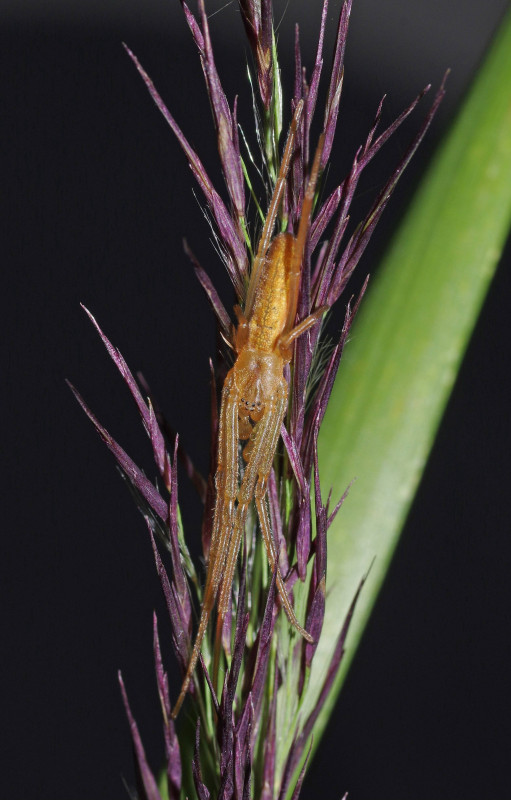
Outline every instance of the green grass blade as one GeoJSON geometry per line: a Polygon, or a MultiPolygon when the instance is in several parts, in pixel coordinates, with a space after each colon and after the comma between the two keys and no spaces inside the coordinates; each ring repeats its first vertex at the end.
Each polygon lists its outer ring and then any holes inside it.
{"type": "Polygon", "coordinates": [[[504,244],[511,219],[511,13],[508,13],[457,119],[433,161],[388,252],[378,276],[365,299],[345,353],[320,438],[320,471],[324,492],[332,484],[338,495],[356,475],[357,479],[329,535],[327,608],[323,633],[313,667],[307,705],[312,708],[345,615],[360,579],[374,562],[351,626],[344,663],[328,705],[323,709],[315,731],[314,744],[318,742],[381,585],[428,456],[463,355],[504,244]]]}

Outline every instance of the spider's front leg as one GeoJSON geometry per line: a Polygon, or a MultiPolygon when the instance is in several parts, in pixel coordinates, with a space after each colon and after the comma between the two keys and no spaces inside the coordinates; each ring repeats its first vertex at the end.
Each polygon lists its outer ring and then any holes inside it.
{"type": "Polygon", "coordinates": [[[267,478],[258,480],[255,492],[255,500],[258,513],[261,530],[266,549],[267,556],[271,571],[277,569],[276,582],[281,601],[289,621],[302,637],[309,643],[314,643],[314,639],[300,624],[296,616],[278,564],[278,555],[272,533],[269,518],[267,506],[267,478]]]}
{"type": "MultiPolygon", "coordinates": [[[[287,406],[288,388],[285,378],[281,378],[275,389],[275,395],[266,400],[262,418],[256,424],[248,461],[238,495],[238,506],[228,556],[226,561],[218,605],[218,626],[221,626],[228,609],[236,561],[250,504],[255,499],[270,568],[272,572],[276,570],[277,588],[287,615],[291,623],[307,641],[312,642],[312,638],[299,623],[294,612],[278,563],[278,558],[269,521],[266,503],[267,483],[279,439],[281,426],[287,406]]],[[[219,633],[220,627],[217,631],[217,638],[219,633]]]]}
{"type": "Polygon", "coordinates": [[[172,716],[175,720],[183,702],[196,666],[212,609],[216,600],[227,556],[230,549],[235,513],[235,503],[238,486],[238,444],[239,438],[238,421],[239,393],[231,370],[224,383],[219,420],[217,470],[215,475],[216,499],[206,581],[198,629],[193,649],[178,699],[172,712],[172,716]]]}
{"type": "Polygon", "coordinates": [[[290,622],[293,626],[308,642],[313,643],[314,641],[310,634],[301,626],[297,619],[279,567],[278,554],[270,524],[267,505],[267,485],[278,441],[287,403],[288,388],[284,378],[282,379],[281,390],[285,398],[284,406],[281,414],[275,410],[273,419],[272,432],[272,439],[265,451],[258,470],[258,476],[254,494],[261,530],[266,549],[269,566],[273,573],[276,569],[276,583],[283,607],[290,622]]]}

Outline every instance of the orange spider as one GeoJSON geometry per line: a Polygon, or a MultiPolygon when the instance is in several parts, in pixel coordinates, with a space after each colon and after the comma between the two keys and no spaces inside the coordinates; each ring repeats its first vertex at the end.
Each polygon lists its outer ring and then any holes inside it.
{"type": "Polygon", "coordinates": [[[266,503],[267,484],[287,407],[289,387],[284,375],[284,366],[291,360],[294,341],[318,322],[327,308],[319,309],[295,326],[303,254],[308,233],[324,138],[320,138],[303,202],[297,237],[287,232],[272,236],[291,160],[294,142],[303,109],[301,100],[294,113],[278,176],[253,265],[244,310],[235,305],[238,326],[234,332],[232,345],[238,357],[226,377],[222,393],[218,437],[218,459],[215,479],[216,499],[206,582],[198,630],[185,677],[171,717],[176,717],[181,707],[199,657],[210,614],[218,597],[217,632],[221,632],[228,609],[236,562],[250,504],[254,499],[271,571],[276,571],[276,583],[283,607],[292,625],[309,642],[314,641],[296,618],[279,566],[266,503]],[[247,466],[239,483],[238,449],[239,441],[247,441],[242,453],[247,466]]]}

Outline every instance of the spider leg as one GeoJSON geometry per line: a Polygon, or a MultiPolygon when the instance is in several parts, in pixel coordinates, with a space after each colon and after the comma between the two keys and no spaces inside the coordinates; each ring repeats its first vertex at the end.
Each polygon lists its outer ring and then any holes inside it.
{"type": "Polygon", "coordinates": [[[216,500],[208,568],[199,624],[191,656],[178,698],[172,712],[172,718],[175,719],[183,702],[194,672],[201,650],[202,641],[206,632],[210,614],[212,610],[217,596],[227,554],[229,550],[235,514],[235,502],[238,479],[238,415],[239,393],[235,386],[234,378],[231,370],[226,379],[222,393],[222,397],[218,437],[218,463],[215,477],[216,491],[216,500]]]}
{"type": "Polygon", "coordinates": [[[310,643],[314,641],[310,635],[299,623],[297,619],[279,567],[278,556],[269,519],[267,504],[267,483],[273,461],[273,456],[275,452],[287,403],[288,389],[287,383],[283,380],[281,386],[281,394],[284,398],[284,408],[280,415],[277,410],[273,417],[272,442],[272,449],[268,448],[264,451],[262,460],[258,470],[258,476],[254,492],[255,501],[269,565],[272,572],[276,570],[276,583],[283,607],[290,622],[301,635],[310,643]]]}
{"type": "Polygon", "coordinates": [[[314,640],[311,636],[300,624],[297,619],[278,564],[278,557],[271,529],[266,502],[266,479],[258,481],[255,491],[255,500],[264,542],[266,547],[267,556],[270,567],[272,571],[276,571],[276,582],[281,601],[289,621],[300,634],[304,638],[310,643],[314,643],[314,640]]]}
{"type": "Polygon", "coordinates": [[[257,424],[257,430],[254,437],[254,442],[237,497],[238,502],[236,515],[229,553],[226,560],[218,605],[218,615],[220,620],[224,617],[228,607],[234,572],[240,544],[250,504],[254,497],[255,487],[264,458],[267,453],[272,461],[276,448],[281,424],[287,403],[287,384],[279,385],[278,397],[274,400],[270,400],[262,418],[257,424]]]}
{"type": "Polygon", "coordinates": [[[254,499],[256,503],[271,571],[277,568],[277,586],[285,609],[292,624],[308,641],[312,641],[311,637],[298,623],[278,565],[278,561],[265,504],[267,478],[269,474],[280,434],[280,429],[287,405],[288,389],[287,382],[283,379],[279,384],[275,399],[269,401],[263,417],[258,423],[253,447],[245,471],[238,495],[238,507],[228,556],[226,560],[218,604],[217,639],[228,607],[235,566],[250,503],[254,499]]]}
{"type": "Polygon", "coordinates": [[[327,306],[322,306],[304,319],[288,332],[281,335],[278,341],[278,347],[283,357],[290,358],[291,354],[290,347],[297,338],[317,324],[329,307],[327,306]]]}
{"type": "Polygon", "coordinates": [[[319,174],[321,158],[324,145],[324,133],[319,140],[311,170],[310,177],[305,192],[297,234],[294,244],[292,262],[289,274],[289,298],[288,313],[285,330],[291,330],[295,321],[300,284],[302,265],[309,228],[316,187],[319,174]]]}
{"type": "Polygon", "coordinates": [[[270,204],[259,242],[251,273],[245,306],[245,314],[249,318],[255,297],[255,289],[258,284],[258,276],[261,264],[270,244],[279,206],[282,196],[293,153],[294,142],[305,103],[301,99],[297,104],[291,124],[285,148],[270,204]]]}

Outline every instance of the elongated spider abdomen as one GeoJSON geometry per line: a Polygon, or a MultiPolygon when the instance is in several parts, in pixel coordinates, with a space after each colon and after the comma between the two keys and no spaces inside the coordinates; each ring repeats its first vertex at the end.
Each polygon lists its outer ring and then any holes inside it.
{"type": "Polygon", "coordinates": [[[286,327],[289,311],[290,294],[289,277],[290,266],[293,262],[293,257],[296,239],[289,233],[281,233],[274,238],[261,264],[258,277],[258,284],[254,294],[254,299],[248,322],[249,329],[247,347],[262,353],[274,352],[279,338],[286,327]]]}

